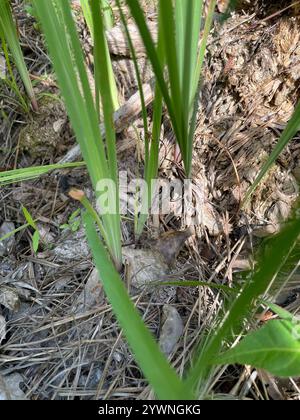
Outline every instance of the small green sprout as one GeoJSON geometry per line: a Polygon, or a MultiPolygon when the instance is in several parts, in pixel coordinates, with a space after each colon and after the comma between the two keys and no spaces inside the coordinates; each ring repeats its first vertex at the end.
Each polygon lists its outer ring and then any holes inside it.
{"type": "Polygon", "coordinates": [[[40,234],[39,232],[36,224],[28,210],[27,211],[26,207],[22,206],[22,210],[25,218],[29,226],[30,226],[34,229],[34,233],[32,237],[32,243],[34,252],[36,253],[38,249],[40,240],[40,234]]]}
{"type": "Polygon", "coordinates": [[[68,219],[68,222],[64,224],[60,225],[60,229],[69,229],[73,232],[79,231],[77,230],[79,229],[81,222],[81,209],[77,209],[72,213],[68,219]]]}

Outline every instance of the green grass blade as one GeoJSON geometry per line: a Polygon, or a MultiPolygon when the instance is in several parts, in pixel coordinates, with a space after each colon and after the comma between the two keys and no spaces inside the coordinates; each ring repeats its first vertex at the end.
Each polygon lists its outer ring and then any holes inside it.
{"type": "MultiPolygon", "coordinates": [[[[187,176],[190,176],[192,160],[192,155],[194,136],[194,131],[191,129],[195,126],[193,110],[193,105],[196,101],[198,111],[198,98],[193,91],[193,84],[197,59],[199,36],[201,23],[202,5],[202,1],[196,0],[177,0],[177,2],[181,3],[184,7],[185,26],[183,43],[184,49],[182,56],[182,73],[183,77],[182,81],[181,92],[183,99],[183,106],[184,120],[187,121],[187,126],[184,141],[184,160],[187,176]]],[[[178,22],[176,27],[180,26],[180,22],[178,22]]]]}
{"type": "Polygon", "coordinates": [[[216,0],[211,0],[209,4],[207,15],[205,22],[201,41],[200,48],[198,54],[195,73],[194,74],[194,80],[193,85],[192,96],[195,97],[197,92],[200,78],[204,60],[207,43],[207,41],[211,28],[213,20],[214,12],[216,4],[216,0]]]}
{"type": "Polygon", "coordinates": [[[126,35],[128,43],[135,70],[137,80],[141,103],[143,123],[144,129],[145,153],[145,164],[147,168],[147,165],[149,152],[148,151],[149,136],[148,129],[147,114],[147,110],[145,104],[144,95],[142,86],[142,82],[140,72],[138,66],[137,58],[130,34],[127,26],[126,19],[124,15],[123,10],[120,3],[120,0],[116,0],[116,4],[117,4],[121,19],[126,35]]]}
{"type": "Polygon", "coordinates": [[[114,105],[110,83],[110,76],[111,62],[108,56],[108,52],[104,29],[104,24],[99,2],[91,2],[91,9],[94,27],[95,49],[95,60],[98,64],[98,81],[101,97],[103,114],[106,136],[107,159],[110,177],[114,182],[116,186],[116,194],[115,201],[117,209],[116,210],[117,214],[110,215],[110,223],[114,233],[112,237],[113,241],[112,248],[116,251],[114,256],[116,261],[122,261],[121,249],[120,245],[121,241],[119,206],[118,177],[118,171],[116,145],[116,135],[113,122],[114,105]]]}
{"type": "Polygon", "coordinates": [[[184,85],[183,84],[183,79],[184,69],[183,65],[184,53],[184,44],[186,25],[186,13],[185,4],[186,0],[183,1],[179,0],[175,0],[175,13],[176,35],[176,44],[178,64],[180,81],[180,86],[184,85]]]}
{"type": "MultiPolygon", "coordinates": [[[[159,162],[159,145],[161,129],[163,102],[162,94],[158,83],[156,83],[154,96],[153,111],[152,132],[150,141],[145,141],[145,159],[144,178],[148,186],[148,196],[142,198],[147,200],[147,209],[149,209],[151,205],[154,192],[152,189],[152,180],[157,177],[159,162]]],[[[138,216],[137,223],[135,229],[136,236],[139,237],[143,231],[144,225],[148,217],[148,213],[141,213],[138,216]]],[[[164,56],[163,46],[160,27],[159,26],[157,46],[157,52],[160,63],[163,65],[165,59],[164,56]]],[[[144,124],[147,124],[147,112],[145,107],[144,112],[144,124]]],[[[149,133],[145,131],[145,137],[149,133]]]]}
{"type": "Polygon", "coordinates": [[[194,99],[194,101],[192,113],[190,120],[189,130],[188,137],[188,145],[187,150],[188,148],[187,160],[189,165],[191,169],[192,165],[192,156],[193,148],[194,138],[197,122],[197,118],[199,107],[199,103],[201,87],[200,82],[198,85],[198,90],[194,99]]]}
{"type": "MultiPolygon", "coordinates": [[[[153,116],[151,141],[149,141],[149,136],[147,126],[147,114],[142,87],[142,83],[138,68],[136,56],[130,35],[127,27],[125,18],[119,0],[117,0],[121,18],[125,29],[135,67],[141,99],[145,142],[145,160],[144,177],[147,184],[149,186],[148,191],[148,197],[142,197],[147,200],[147,208],[150,208],[153,192],[150,187],[151,185],[151,180],[157,176],[158,167],[159,141],[161,128],[162,108],[162,94],[158,83],[156,84],[155,93],[155,98],[153,106],[153,116]]],[[[137,237],[141,234],[148,216],[148,213],[140,213],[136,219],[135,232],[137,237]]],[[[158,44],[156,52],[158,61],[162,67],[164,62],[163,47],[160,28],[159,27],[158,44]]]]}
{"type": "Polygon", "coordinates": [[[38,249],[40,241],[40,234],[38,230],[35,230],[32,236],[32,243],[33,251],[36,253],[38,249]]]}
{"type": "MultiPolygon", "coordinates": [[[[150,145],[150,149],[148,153],[148,160],[145,164],[144,178],[148,186],[148,196],[141,199],[147,200],[147,210],[151,207],[154,191],[152,191],[152,181],[156,178],[158,173],[159,159],[159,145],[161,128],[162,114],[162,108],[163,102],[162,95],[160,89],[158,85],[156,85],[155,92],[155,99],[153,105],[153,113],[152,132],[150,145]]],[[[137,225],[136,223],[135,232],[136,236],[139,237],[143,231],[145,223],[148,217],[148,213],[143,213],[141,212],[138,216],[137,225]]]]}
{"type": "MultiPolygon", "coordinates": [[[[112,12],[111,7],[108,0],[92,0],[93,1],[97,1],[101,8],[101,11],[103,14],[104,25],[107,30],[112,28],[114,24],[114,21],[112,12]]],[[[93,21],[92,17],[91,8],[90,6],[91,0],[84,0],[80,0],[80,4],[87,24],[91,34],[93,40],[94,34],[93,21]]]]}
{"type": "Polygon", "coordinates": [[[180,138],[180,133],[179,126],[177,122],[177,118],[175,110],[173,103],[169,94],[168,85],[164,79],[163,66],[160,61],[154,42],[152,38],[149,30],[147,26],[144,14],[138,1],[136,0],[127,0],[128,7],[129,7],[132,15],[137,25],[142,39],[146,49],[148,58],[151,62],[156,78],[158,84],[160,88],[169,113],[175,134],[176,138],[180,138]]]}
{"type": "MultiPolygon", "coordinates": [[[[152,190],[152,181],[156,178],[158,173],[159,159],[159,145],[161,128],[162,114],[162,107],[163,103],[162,96],[160,89],[158,85],[156,85],[155,92],[155,99],[153,105],[153,113],[152,132],[150,148],[149,153],[149,159],[146,166],[145,170],[144,175],[145,180],[148,186],[148,197],[142,197],[147,200],[147,209],[149,209],[151,205],[153,197],[155,191],[152,190]]],[[[146,221],[148,217],[148,213],[145,214],[141,212],[138,218],[138,222],[136,228],[136,236],[139,237],[143,230],[146,221]]]]}
{"type": "MultiPolygon", "coordinates": [[[[144,169],[145,179],[148,185],[150,185],[146,176],[148,172],[148,167],[150,162],[149,151],[149,137],[147,115],[147,111],[145,103],[141,77],[135,52],[131,37],[128,29],[126,20],[119,0],[116,0],[124,30],[125,30],[126,35],[132,59],[134,64],[135,72],[137,80],[140,97],[142,112],[142,117],[143,121],[145,150],[144,157],[144,169]]],[[[135,214],[135,234],[137,238],[141,234],[146,220],[149,214],[135,214]]],[[[154,108],[155,106],[156,98],[154,102],[154,108]]],[[[156,168],[156,174],[158,169],[156,168]]]]}
{"type": "MultiPolygon", "coordinates": [[[[190,108],[194,100],[195,96],[195,92],[192,91],[191,86],[195,72],[197,62],[199,38],[202,19],[203,4],[203,0],[194,0],[191,9],[191,20],[189,23],[189,17],[187,14],[187,20],[186,24],[187,28],[190,24],[191,30],[191,34],[185,37],[185,49],[188,51],[190,47],[191,52],[190,53],[189,68],[185,66],[185,70],[188,77],[189,82],[189,86],[188,90],[190,93],[189,104],[190,108]]],[[[188,9],[189,5],[189,0],[186,0],[188,4],[186,6],[188,9]]],[[[197,77],[200,77],[201,73],[200,71],[200,75],[197,77]]],[[[186,62],[186,59],[183,60],[186,62]]]]}
{"type": "MultiPolygon", "coordinates": [[[[91,9],[91,5],[96,7],[99,11],[100,14],[102,9],[104,23],[104,27],[107,29],[111,28],[113,24],[113,21],[111,17],[111,10],[108,3],[104,0],[98,0],[91,2],[88,0],[80,0],[80,4],[93,41],[94,47],[95,49],[95,33],[92,13],[91,9]]],[[[105,39],[105,52],[106,58],[109,64],[108,70],[109,76],[109,86],[110,88],[114,111],[116,111],[119,107],[118,92],[114,75],[110,56],[108,46],[105,39]]],[[[101,67],[99,70],[97,56],[94,55],[95,74],[94,75],[95,79],[96,91],[96,99],[97,109],[100,113],[99,98],[99,79],[101,76],[101,67]]]]}
{"type": "Polygon", "coordinates": [[[101,7],[103,15],[104,25],[107,30],[110,29],[114,26],[114,19],[111,5],[109,1],[110,0],[101,0],[101,7]]]}
{"type": "MultiPolygon", "coordinates": [[[[93,101],[85,68],[83,55],[80,43],[72,16],[70,7],[68,1],[57,1],[61,5],[66,27],[70,34],[71,48],[74,54],[75,62],[79,73],[86,104],[85,109],[87,116],[91,118],[90,125],[95,137],[93,143],[91,140],[87,145],[87,150],[90,154],[92,146],[97,146],[102,167],[98,168],[93,155],[89,157],[88,166],[90,175],[97,177],[94,187],[97,196],[98,191],[97,186],[98,181],[109,178],[113,180],[117,187],[118,182],[118,173],[116,155],[116,141],[112,115],[113,115],[113,105],[109,83],[109,64],[106,52],[106,40],[104,34],[102,15],[97,1],[91,3],[91,11],[95,30],[94,34],[97,38],[97,43],[99,50],[97,52],[101,68],[101,76],[99,80],[99,85],[102,103],[103,107],[104,121],[106,132],[106,143],[107,157],[104,151],[104,145],[101,136],[98,124],[96,123],[97,113],[93,105],[93,101]]],[[[112,214],[107,214],[103,216],[103,222],[109,248],[111,251],[113,259],[120,269],[122,259],[121,248],[120,216],[118,209],[119,204],[118,193],[118,188],[116,188],[116,195],[115,200],[116,212],[112,214]]]]}
{"type": "Polygon", "coordinates": [[[87,212],[83,217],[85,225],[88,241],[93,253],[94,260],[100,276],[105,292],[122,328],[130,346],[134,353],[135,357],[146,377],[160,399],[180,400],[185,399],[194,399],[190,389],[185,386],[168,363],[166,359],[163,355],[154,339],[146,327],[128,295],[124,284],[115,268],[110,261],[102,244],[96,232],[92,218],[87,212]]]}
{"type": "MultiPolygon", "coordinates": [[[[199,107],[200,81],[201,75],[205,54],[206,49],[207,41],[211,28],[216,1],[212,0],[209,5],[209,6],[202,36],[201,43],[197,58],[196,63],[193,61],[191,69],[193,69],[195,64],[196,68],[191,80],[192,86],[190,87],[191,93],[190,91],[191,98],[190,96],[189,113],[192,108],[192,113],[190,121],[189,130],[187,141],[188,142],[187,149],[187,154],[186,159],[188,168],[191,168],[194,137],[196,127],[198,107],[199,107]]],[[[200,12],[202,15],[202,4],[200,12]]]]}
{"type": "Polygon", "coordinates": [[[212,20],[212,12],[217,0],[213,0],[205,29],[200,49],[198,54],[198,40],[201,21],[202,1],[198,0],[167,0],[159,2],[159,14],[160,30],[164,47],[164,54],[168,71],[168,83],[164,77],[164,67],[159,58],[154,43],[148,30],[143,12],[137,0],[127,0],[128,5],[137,25],[158,83],[168,110],[175,135],[180,148],[187,177],[191,171],[191,160],[193,145],[193,132],[195,124],[190,124],[194,108],[194,103],[197,99],[198,87],[207,39],[212,20]]]}
{"type": "Polygon", "coordinates": [[[80,0],[80,4],[84,17],[85,20],[91,35],[93,41],[94,43],[94,31],[93,22],[89,0],[80,0]]]}
{"type": "Polygon", "coordinates": [[[194,98],[192,94],[191,87],[195,71],[197,59],[199,38],[202,17],[202,8],[203,4],[202,0],[175,0],[175,12],[176,32],[178,56],[178,63],[180,75],[180,79],[181,93],[184,99],[184,109],[187,115],[187,120],[189,116],[189,108],[194,98]]]}
{"type": "Polygon", "coordinates": [[[5,240],[9,238],[19,232],[23,230],[24,230],[30,226],[28,223],[26,224],[25,224],[11,231],[4,235],[5,236],[0,237],[0,243],[5,240]]]}
{"type": "Polygon", "coordinates": [[[5,80],[8,85],[15,93],[19,100],[22,107],[25,111],[27,113],[29,112],[29,108],[17,84],[13,71],[10,61],[9,56],[8,49],[6,44],[5,37],[0,35],[0,39],[2,40],[1,45],[2,43],[2,48],[6,62],[7,69],[9,74],[10,78],[11,79],[7,78],[5,80]]]}
{"type": "Polygon", "coordinates": [[[23,82],[28,95],[31,101],[32,105],[35,110],[38,108],[29,74],[26,67],[19,41],[15,25],[10,8],[8,0],[0,0],[0,37],[5,38],[12,54],[15,63],[17,67],[23,82]]]}
{"type": "Polygon", "coordinates": [[[180,87],[180,81],[178,61],[177,55],[178,55],[176,44],[176,31],[174,17],[173,0],[165,0],[160,2],[159,3],[159,18],[161,23],[160,26],[164,48],[164,54],[165,54],[169,78],[171,98],[175,112],[176,121],[178,126],[178,135],[177,139],[183,155],[183,159],[185,159],[184,141],[184,137],[187,131],[187,122],[185,119],[185,114],[183,111],[183,96],[180,87]]]}
{"type": "MultiPolygon", "coordinates": [[[[192,78],[192,70],[194,71],[197,54],[198,42],[198,37],[196,40],[196,45],[193,45],[192,41],[193,39],[193,19],[195,15],[194,7],[196,3],[198,4],[200,2],[192,0],[188,0],[188,4],[185,0],[180,0],[185,6],[185,16],[184,23],[185,21],[184,42],[184,47],[182,60],[180,64],[182,68],[182,74],[181,93],[183,100],[183,108],[185,115],[185,119],[188,123],[189,118],[189,114],[191,94],[190,90],[192,78]],[[194,67],[192,66],[194,61],[194,67]],[[193,59],[193,54],[194,56],[194,60],[193,59]]],[[[201,20],[200,14],[198,15],[199,23],[201,20]]],[[[200,28],[200,22],[199,24],[199,30],[200,28]]]]}
{"type": "Polygon", "coordinates": [[[75,163],[57,164],[23,168],[1,172],[0,173],[0,186],[6,185],[11,183],[24,181],[35,178],[54,170],[68,168],[73,168],[83,166],[85,166],[85,162],[73,162],[75,163]]]}
{"type": "Polygon", "coordinates": [[[267,160],[261,169],[258,175],[247,193],[243,203],[245,204],[253,193],[264,177],[275,162],[278,157],[288,143],[294,136],[300,128],[300,101],[299,101],[292,116],[282,134],[279,139],[277,144],[267,160]]]}

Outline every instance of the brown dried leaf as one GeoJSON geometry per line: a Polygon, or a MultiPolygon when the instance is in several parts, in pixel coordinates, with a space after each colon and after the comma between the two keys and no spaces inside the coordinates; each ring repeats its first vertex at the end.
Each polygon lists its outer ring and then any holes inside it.
{"type": "Polygon", "coordinates": [[[153,247],[161,254],[166,264],[170,266],[174,263],[179,252],[188,238],[195,233],[194,232],[193,228],[189,228],[183,231],[169,231],[161,235],[157,240],[152,242],[153,247]]]}

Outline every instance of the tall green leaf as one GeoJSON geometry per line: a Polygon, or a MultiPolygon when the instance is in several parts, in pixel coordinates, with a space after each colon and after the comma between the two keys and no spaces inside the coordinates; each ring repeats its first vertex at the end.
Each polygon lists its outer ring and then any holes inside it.
{"type": "Polygon", "coordinates": [[[195,103],[197,106],[200,76],[208,34],[211,26],[214,8],[216,0],[210,2],[209,12],[204,31],[200,48],[198,46],[203,0],[175,0],[166,0],[159,3],[159,22],[161,22],[161,32],[168,77],[164,77],[164,65],[159,58],[152,38],[146,23],[146,20],[138,0],[129,0],[128,5],[138,27],[154,72],[169,113],[176,138],[179,145],[187,176],[190,176],[195,122],[195,103]]]}
{"type": "MultiPolygon", "coordinates": [[[[107,135],[106,148],[102,139],[98,123],[98,117],[89,84],[84,62],[84,57],[71,11],[69,0],[33,0],[41,22],[57,76],[62,94],[64,98],[67,110],[89,172],[97,198],[101,194],[97,189],[98,182],[107,178],[116,180],[115,136],[110,119],[111,107],[104,116],[107,135]]],[[[121,268],[121,251],[120,218],[117,207],[114,212],[102,216],[104,229],[107,236],[107,246],[117,266],[121,268]]],[[[105,107],[109,105],[109,91],[100,86],[102,99],[105,103],[105,107]]],[[[103,53],[103,80],[107,80],[107,59],[103,53]]],[[[103,47],[103,30],[99,30],[100,42],[103,47]]],[[[102,20],[101,13],[99,19],[101,24],[102,20]]]]}
{"type": "MultiPolygon", "coordinates": [[[[91,6],[98,10],[97,14],[103,13],[104,25],[105,29],[108,29],[112,27],[113,21],[111,17],[111,10],[106,0],[99,0],[90,2],[89,0],[80,0],[81,7],[93,41],[94,47],[97,53],[98,49],[95,45],[95,35],[97,38],[97,34],[100,28],[94,26],[93,19],[93,15],[91,10],[91,6]]],[[[119,108],[118,92],[114,75],[109,51],[107,43],[105,38],[105,44],[104,49],[106,57],[108,64],[108,73],[109,83],[107,87],[110,89],[113,104],[114,112],[119,108]]],[[[99,68],[99,62],[98,55],[94,53],[94,63],[95,67],[94,74],[95,79],[96,93],[97,111],[100,112],[99,95],[99,86],[101,74],[101,68],[99,68]]],[[[101,16],[96,16],[97,19],[101,16]]],[[[102,50],[100,54],[103,54],[102,50]]]]}
{"type": "MultiPolygon", "coordinates": [[[[147,25],[141,6],[137,0],[131,0],[133,1],[128,1],[128,5],[135,20],[142,38],[144,45],[146,49],[148,58],[151,62],[156,79],[161,91],[169,113],[173,126],[174,131],[177,139],[180,138],[180,133],[179,126],[177,122],[175,109],[169,93],[168,85],[164,77],[164,63],[161,63],[160,59],[156,50],[155,45],[147,25]]],[[[162,19],[160,19],[160,27],[164,26],[163,25],[162,19]]]]}
{"type": "Polygon", "coordinates": [[[114,25],[114,18],[111,4],[110,0],[101,0],[101,8],[103,15],[104,25],[107,30],[112,28],[114,25]]]}
{"type": "MultiPolygon", "coordinates": [[[[143,231],[144,225],[148,217],[148,210],[150,207],[153,196],[152,185],[152,180],[157,177],[159,158],[159,144],[161,128],[162,112],[162,95],[158,83],[156,83],[155,90],[153,108],[152,133],[150,138],[148,131],[147,111],[143,93],[142,82],[137,59],[129,31],[127,27],[126,20],[119,0],[117,2],[121,18],[128,42],[134,64],[137,79],[141,102],[144,131],[145,155],[144,158],[144,178],[148,187],[148,191],[143,195],[142,200],[147,200],[147,206],[141,205],[142,210],[135,218],[135,233],[138,238],[143,231]],[[147,213],[142,212],[145,207],[147,208],[147,213]]],[[[161,29],[159,26],[157,48],[157,52],[161,63],[164,63],[163,48],[161,37],[161,29]]]]}

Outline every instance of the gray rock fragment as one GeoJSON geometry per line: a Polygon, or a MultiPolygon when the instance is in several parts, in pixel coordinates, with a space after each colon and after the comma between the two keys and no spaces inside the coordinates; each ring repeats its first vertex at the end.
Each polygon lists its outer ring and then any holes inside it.
{"type": "Polygon", "coordinates": [[[162,327],[160,336],[159,340],[159,344],[161,349],[166,356],[170,355],[174,349],[179,339],[182,335],[183,331],[183,323],[181,318],[177,310],[174,306],[168,305],[164,305],[163,309],[164,315],[166,319],[162,327]]]}

